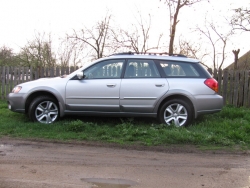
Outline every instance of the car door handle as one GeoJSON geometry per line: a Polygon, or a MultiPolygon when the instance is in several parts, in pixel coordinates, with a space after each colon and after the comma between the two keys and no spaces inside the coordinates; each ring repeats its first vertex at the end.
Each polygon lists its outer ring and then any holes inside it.
{"type": "Polygon", "coordinates": [[[156,87],[164,87],[166,85],[164,84],[155,84],[156,87]]]}
{"type": "Polygon", "coordinates": [[[117,85],[115,84],[107,84],[107,87],[115,87],[117,85]]]}

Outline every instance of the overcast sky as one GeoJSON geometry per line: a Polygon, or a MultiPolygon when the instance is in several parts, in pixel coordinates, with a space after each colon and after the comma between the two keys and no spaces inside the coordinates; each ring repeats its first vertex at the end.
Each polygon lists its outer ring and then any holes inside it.
{"type": "MultiPolygon", "coordinates": [[[[140,11],[143,16],[146,16],[149,12],[152,16],[152,26],[155,31],[163,32],[167,37],[169,34],[167,7],[162,1],[156,0],[71,0],[0,0],[1,9],[0,14],[0,23],[1,27],[0,36],[0,47],[5,45],[12,48],[18,52],[19,48],[24,46],[28,40],[32,40],[34,38],[35,32],[45,33],[51,33],[54,38],[64,37],[66,33],[70,33],[73,29],[77,30],[86,26],[93,26],[98,20],[102,20],[108,10],[112,13],[115,23],[125,28],[129,28],[129,24],[135,20],[136,12],[140,11]]],[[[226,29],[225,17],[230,17],[232,13],[230,10],[234,8],[250,6],[249,0],[210,0],[210,5],[206,2],[197,4],[191,8],[185,8],[181,10],[180,19],[177,29],[179,35],[191,35],[189,29],[199,24],[203,28],[205,15],[206,16],[215,22],[219,23],[219,27],[226,29]]],[[[234,36],[230,41],[228,52],[233,49],[241,48],[241,55],[250,50],[249,41],[250,33],[243,33],[234,36]]],[[[232,62],[228,60],[227,64],[232,62]]]]}

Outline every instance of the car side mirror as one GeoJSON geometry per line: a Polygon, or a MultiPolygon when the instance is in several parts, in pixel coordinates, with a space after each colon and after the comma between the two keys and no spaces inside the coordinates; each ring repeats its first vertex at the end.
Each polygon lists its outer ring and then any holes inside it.
{"type": "Polygon", "coordinates": [[[80,80],[84,78],[85,77],[83,73],[84,72],[78,72],[77,74],[77,78],[80,80]]]}

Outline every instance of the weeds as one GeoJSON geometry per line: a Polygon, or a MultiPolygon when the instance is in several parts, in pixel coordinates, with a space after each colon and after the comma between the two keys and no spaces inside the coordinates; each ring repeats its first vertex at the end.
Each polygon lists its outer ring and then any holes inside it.
{"type": "Polygon", "coordinates": [[[246,149],[250,149],[250,109],[244,108],[236,108],[231,106],[227,106],[219,113],[201,116],[188,127],[181,127],[169,126],[157,123],[155,119],[135,118],[121,118],[99,117],[66,117],[55,123],[46,125],[47,124],[33,123],[23,114],[14,113],[9,110],[8,109],[6,101],[0,101],[0,112],[1,116],[0,131],[0,136],[6,136],[28,138],[42,138],[58,140],[86,140],[93,141],[112,142],[122,144],[139,144],[149,146],[156,145],[160,146],[175,144],[183,145],[187,144],[192,145],[215,148],[222,147],[238,147],[246,149]]]}

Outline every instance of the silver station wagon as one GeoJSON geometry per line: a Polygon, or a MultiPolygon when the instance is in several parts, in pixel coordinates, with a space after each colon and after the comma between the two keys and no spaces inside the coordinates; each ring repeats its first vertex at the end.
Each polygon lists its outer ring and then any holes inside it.
{"type": "Polygon", "coordinates": [[[223,97],[217,94],[218,88],[218,83],[202,66],[198,60],[188,58],[182,55],[175,55],[171,56],[160,54],[138,54],[130,52],[126,53],[115,54],[98,60],[81,68],[65,77],[48,78],[44,78],[20,84],[16,86],[8,96],[9,109],[15,112],[26,113],[32,121],[37,121],[41,123],[52,123],[61,117],[67,115],[72,115],[91,116],[89,115],[102,116],[137,117],[154,117],[158,119],[160,123],[169,125],[173,124],[177,126],[187,126],[196,118],[202,114],[207,114],[221,111],[223,104],[223,97]]]}

